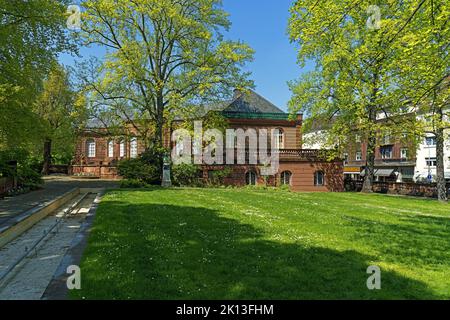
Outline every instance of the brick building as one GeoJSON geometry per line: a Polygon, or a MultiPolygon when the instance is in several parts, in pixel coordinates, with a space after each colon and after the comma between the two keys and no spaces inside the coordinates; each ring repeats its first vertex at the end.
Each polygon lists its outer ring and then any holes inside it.
{"type": "MultiPolygon", "coordinates": [[[[293,191],[343,191],[343,162],[338,159],[331,161],[322,156],[320,150],[308,150],[302,149],[302,116],[298,115],[296,119],[289,119],[289,115],[253,91],[243,93],[236,91],[232,100],[228,101],[206,108],[204,113],[213,112],[219,112],[227,119],[230,129],[253,129],[258,131],[265,128],[269,133],[273,129],[279,129],[277,140],[279,151],[279,169],[276,175],[265,179],[261,174],[260,165],[239,164],[227,165],[232,169],[230,174],[225,180],[225,184],[240,186],[251,184],[289,185],[293,191]]],[[[117,164],[120,160],[136,157],[146,149],[139,138],[129,134],[124,137],[113,137],[107,134],[107,130],[98,125],[94,125],[84,132],[78,139],[77,149],[71,169],[72,174],[114,179],[119,178],[117,172],[117,164]]],[[[203,179],[209,179],[211,171],[223,169],[226,165],[202,165],[203,179]]],[[[166,129],[164,143],[166,148],[174,149],[174,144],[171,140],[172,129],[166,129]]]]}

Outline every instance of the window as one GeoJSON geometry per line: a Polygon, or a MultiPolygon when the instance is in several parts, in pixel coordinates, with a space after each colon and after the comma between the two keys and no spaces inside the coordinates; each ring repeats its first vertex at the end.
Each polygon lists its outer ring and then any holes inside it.
{"type": "Polygon", "coordinates": [[[89,158],[93,158],[96,157],[96,144],[94,140],[92,139],[88,139],[86,143],[87,155],[89,158]]]}
{"type": "Polygon", "coordinates": [[[391,143],[391,135],[390,133],[386,133],[386,135],[385,133],[382,139],[382,143],[380,144],[387,145],[391,143]]]}
{"type": "Polygon", "coordinates": [[[349,160],[349,154],[348,153],[344,153],[343,156],[344,160],[344,164],[348,164],[349,160]]]}
{"type": "Polygon", "coordinates": [[[113,158],[114,156],[114,141],[110,140],[108,143],[108,156],[109,158],[113,158]]]}
{"type": "Polygon", "coordinates": [[[137,158],[138,154],[138,145],[137,138],[132,138],[130,142],[130,157],[133,158],[137,158]]]}
{"type": "Polygon", "coordinates": [[[122,139],[119,144],[119,155],[121,158],[125,157],[125,141],[122,139]]]}
{"type": "Polygon", "coordinates": [[[363,152],[359,151],[357,152],[356,153],[356,161],[361,161],[362,159],[362,153],[363,152]]]}
{"type": "Polygon", "coordinates": [[[324,184],[324,173],[321,171],[316,171],[314,175],[314,185],[317,186],[323,186],[324,184]]]}
{"type": "Polygon", "coordinates": [[[283,149],[284,147],[284,133],[282,129],[275,129],[275,148],[278,149],[283,149]]]}
{"type": "Polygon", "coordinates": [[[281,173],[281,184],[284,185],[290,185],[291,183],[291,181],[292,173],[288,171],[285,171],[281,173]]]}
{"type": "Polygon", "coordinates": [[[358,133],[355,137],[356,144],[357,143],[361,143],[361,137],[358,133]]]}
{"type": "Polygon", "coordinates": [[[402,149],[401,150],[401,159],[408,159],[408,149],[404,148],[402,149]]]}
{"type": "Polygon", "coordinates": [[[425,144],[428,146],[436,146],[436,138],[434,137],[427,137],[425,140],[425,144]]]}
{"type": "Polygon", "coordinates": [[[257,177],[255,172],[251,171],[250,171],[246,173],[246,184],[249,185],[256,185],[257,181],[257,177]]]}
{"type": "Polygon", "coordinates": [[[380,148],[381,158],[384,159],[392,159],[393,151],[393,150],[392,146],[388,146],[386,147],[382,147],[380,148]]]}
{"type": "Polygon", "coordinates": [[[429,167],[436,167],[437,165],[437,159],[435,158],[426,158],[426,165],[429,167]]]}

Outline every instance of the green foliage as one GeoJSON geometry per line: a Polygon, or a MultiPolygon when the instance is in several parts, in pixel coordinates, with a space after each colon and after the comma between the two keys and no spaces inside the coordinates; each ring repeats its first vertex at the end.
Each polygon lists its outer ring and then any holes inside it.
{"type": "Polygon", "coordinates": [[[201,103],[229,96],[233,87],[249,86],[253,83],[247,79],[249,75],[241,70],[245,63],[252,59],[253,50],[243,43],[224,40],[222,32],[230,26],[227,13],[222,9],[220,0],[189,0],[181,2],[174,0],[139,0],[135,1],[121,0],[89,0],[83,2],[83,31],[80,35],[84,43],[97,44],[108,48],[109,53],[101,64],[90,72],[81,71],[86,87],[92,91],[92,98],[102,107],[92,111],[96,114],[108,117],[109,122],[119,122],[125,117],[131,121],[141,137],[152,139],[156,147],[162,146],[162,130],[180,111],[201,103]],[[154,130],[150,136],[149,132],[153,125],[154,130]]]}
{"type": "MultiPolygon", "coordinates": [[[[293,95],[289,108],[292,113],[303,111],[308,118],[305,123],[305,129],[317,123],[327,124],[328,128],[323,142],[328,148],[339,147],[336,151],[341,155],[343,150],[353,143],[353,137],[358,133],[367,144],[366,155],[369,169],[374,167],[375,147],[379,145],[378,138],[388,133],[398,136],[407,131],[413,138],[421,134],[423,128],[415,116],[405,116],[413,111],[411,103],[412,97],[406,94],[412,87],[416,89],[424,84],[420,75],[415,82],[405,75],[410,71],[417,69],[417,65],[408,59],[415,54],[416,45],[438,49],[429,35],[429,30],[425,25],[432,21],[434,9],[436,21],[447,32],[440,49],[446,48],[441,54],[448,57],[448,46],[442,46],[449,43],[448,34],[448,12],[445,0],[433,2],[436,6],[425,1],[389,1],[385,3],[369,0],[359,1],[357,5],[351,0],[333,0],[327,1],[306,0],[295,2],[291,9],[291,17],[289,23],[290,39],[299,45],[298,59],[301,65],[311,60],[315,63],[315,69],[290,84],[293,95]],[[376,27],[369,27],[372,13],[367,9],[376,4],[380,12],[380,25],[376,27]],[[408,69],[404,74],[399,73],[398,69],[408,69]],[[380,117],[384,117],[384,121],[378,121],[380,117]],[[403,54],[408,51],[408,58],[403,54]]],[[[365,186],[371,187],[372,175],[365,175],[365,186]]],[[[448,69],[448,62],[436,60],[441,67],[448,69]]],[[[419,70],[423,71],[429,67],[425,61],[419,70]]],[[[433,71],[429,71],[430,78],[434,76],[433,71]]]]}
{"type": "Polygon", "coordinates": [[[129,159],[120,161],[118,165],[118,171],[119,175],[126,179],[137,180],[147,184],[157,184],[160,180],[159,172],[159,168],[151,164],[145,162],[140,158],[136,159],[129,159]]]}
{"type": "Polygon", "coordinates": [[[120,188],[125,189],[138,189],[148,187],[149,185],[141,180],[135,179],[125,179],[120,182],[120,188]]]}
{"type": "Polygon", "coordinates": [[[173,181],[172,181],[175,186],[189,186],[191,187],[196,186],[200,186],[201,184],[199,176],[199,171],[200,169],[198,165],[190,164],[180,164],[172,167],[172,177],[173,181]]]}
{"type": "Polygon", "coordinates": [[[13,149],[15,150],[0,151],[0,177],[16,177],[18,181],[19,186],[23,188],[28,188],[35,189],[43,183],[39,168],[36,163],[35,158],[31,157],[29,152],[23,149],[13,149]],[[10,161],[17,162],[17,168],[14,169],[10,164],[10,161]]]}
{"type": "Polygon", "coordinates": [[[27,164],[23,165],[19,165],[17,169],[17,173],[18,181],[19,185],[30,187],[30,186],[34,186],[41,185],[43,182],[42,177],[40,173],[35,171],[32,167],[27,164]]]}
{"type": "Polygon", "coordinates": [[[35,100],[42,89],[42,81],[48,73],[58,53],[66,51],[74,52],[76,48],[69,38],[66,29],[66,12],[69,1],[63,0],[46,0],[20,1],[0,0],[0,100],[0,148],[4,149],[13,146],[32,144],[39,136],[39,122],[33,113],[30,102],[35,100]]]}
{"type": "Polygon", "coordinates": [[[212,186],[220,186],[224,184],[224,179],[228,177],[232,172],[232,170],[230,167],[226,167],[220,170],[215,170],[209,173],[208,180],[208,184],[212,186]]]}
{"type": "Polygon", "coordinates": [[[43,90],[33,107],[34,111],[39,117],[43,127],[42,133],[43,139],[42,144],[46,140],[49,144],[49,149],[44,148],[44,152],[43,156],[49,166],[52,154],[57,156],[57,162],[64,164],[69,164],[74,153],[76,137],[86,123],[87,117],[87,109],[80,96],[73,90],[69,78],[69,73],[64,67],[55,63],[52,67],[51,71],[43,84],[43,90]]]}

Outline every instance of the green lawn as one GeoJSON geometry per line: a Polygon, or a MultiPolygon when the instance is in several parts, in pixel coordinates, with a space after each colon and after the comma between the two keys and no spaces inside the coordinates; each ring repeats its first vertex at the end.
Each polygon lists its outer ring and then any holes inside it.
{"type": "Polygon", "coordinates": [[[72,292],[72,298],[101,299],[367,299],[409,299],[413,298],[450,299],[450,206],[431,200],[348,193],[297,194],[288,192],[241,189],[153,189],[145,191],[133,190],[108,192],[99,208],[93,230],[81,265],[82,279],[82,291],[72,292]],[[382,290],[370,291],[366,288],[367,271],[369,265],[378,265],[382,271],[382,290]]]}

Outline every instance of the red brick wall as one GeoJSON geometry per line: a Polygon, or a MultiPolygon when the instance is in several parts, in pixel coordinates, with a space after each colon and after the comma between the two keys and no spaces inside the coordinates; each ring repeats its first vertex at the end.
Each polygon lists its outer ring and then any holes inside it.
{"type": "MultiPolygon", "coordinates": [[[[279,186],[281,173],[288,170],[292,174],[291,181],[291,190],[298,192],[340,192],[344,190],[343,173],[343,167],[342,163],[334,162],[288,162],[284,163],[280,163],[280,168],[278,174],[274,177],[269,177],[268,182],[268,186],[279,186]],[[316,171],[323,171],[325,175],[325,186],[314,186],[314,175],[316,171]]],[[[246,173],[251,170],[257,173],[258,181],[259,186],[265,183],[264,179],[260,174],[259,166],[249,165],[233,165],[232,172],[224,181],[225,185],[242,186],[246,185],[246,173]]],[[[207,179],[208,175],[208,170],[219,170],[224,168],[224,166],[206,166],[203,168],[204,172],[203,178],[207,179]]]]}

